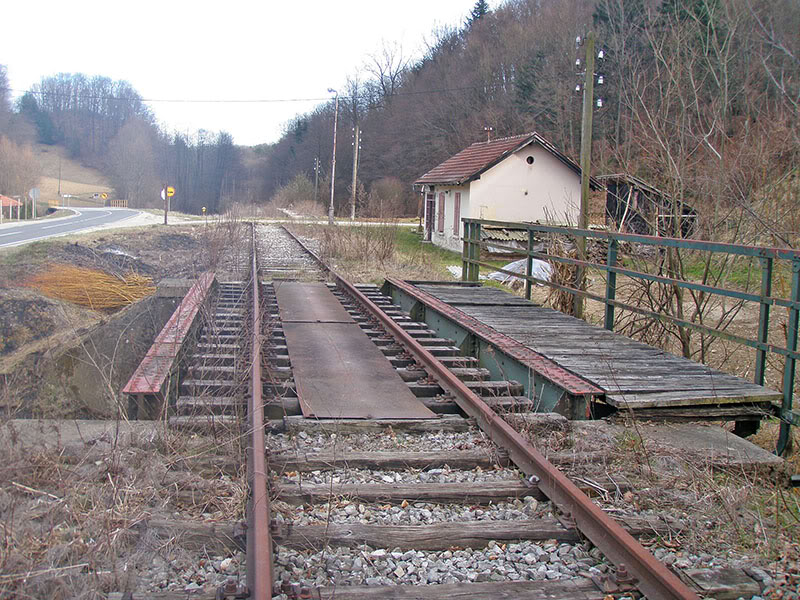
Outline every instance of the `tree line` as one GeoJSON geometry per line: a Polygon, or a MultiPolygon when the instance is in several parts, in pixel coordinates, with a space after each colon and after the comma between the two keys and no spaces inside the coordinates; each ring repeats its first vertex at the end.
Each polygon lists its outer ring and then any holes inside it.
{"type": "MultiPolygon", "coordinates": [[[[800,143],[800,4],[792,0],[549,0],[508,0],[492,11],[479,0],[462,26],[438,28],[431,34],[423,57],[410,61],[400,46],[388,44],[353,71],[340,90],[340,131],[335,182],[338,214],[346,214],[350,195],[352,151],[350,129],[358,123],[363,134],[359,179],[368,188],[390,176],[403,184],[406,212],[416,212],[417,204],[411,185],[415,178],[473,142],[486,139],[485,127],[492,127],[494,137],[537,131],[575,158],[580,148],[581,93],[577,93],[584,50],[575,40],[593,29],[605,57],[597,62],[596,73],[604,77],[594,94],[603,100],[594,117],[594,173],[623,172],[639,176],[675,198],[703,207],[705,234],[718,231],[721,223],[738,228],[736,218],[747,216],[759,234],[782,244],[800,227],[796,191],[790,204],[770,205],[770,200],[787,181],[798,182],[797,161],[800,143]]],[[[318,157],[329,172],[334,105],[332,100],[290,121],[280,141],[264,150],[260,195],[268,197],[299,174],[313,180],[313,164],[318,157]]]]}
{"type": "Polygon", "coordinates": [[[119,197],[128,199],[132,207],[158,206],[160,189],[167,182],[178,190],[172,205],[176,210],[199,213],[204,206],[211,212],[218,212],[224,202],[235,194],[237,181],[245,182],[240,150],[234,146],[232,137],[226,132],[213,133],[201,130],[193,134],[171,133],[159,127],[150,109],[130,83],[105,77],[63,73],[42,78],[12,106],[5,67],[0,64],[0,154],[17,157],[15,161],[0,161],[0,193],[23,195],[37,182],[39,170],[30,147],[33,142],[64,145],[71,157],[99,170],[109,177],[119,197]]]}
{"type": "MultiPolygon", "coordinates": [[[[584,48],[576,46],[576,38],[593,29],[604,56],[595,69],[604,80],[594,91],[604,104],[596,110],[593,155],[594,173],[622,172],[638,176],[677,199],[702,209],[701,235],[747,224],[754,238],[786,244],[800,227],[797,164],[800,134],[800,4],[792,0],[507,0],[492,10],[481,0],[477,1],[463,24],[436,28],[429,34],[423,55],[411,58],[401,45],[387,42],[353,70],[339,88],[339,127],[335,186],[336,214],[348,215],[352,189],[353,129],[358,125],[362,135],[356,196],[359,214],[386,212],[415,214],[418,200],[411,185],[418,176],[471,143],[485,139],[487,126],[495,137],[537,131],[574,158],[580,147],[581,93],[576,93],[584,48]]],[[[325,206],[330,179],[334,106],[333,98],[288,121],[278,142],[247,148],[236,146],[226,132],[169,133],[159,128],[145,102],[127,82],[75,74],[46,77],[11,107],[4,70],[0,70],[0,133],[19,145],[32,141],[64,144],[77,159],[106,171],[121,196],[146,205],[166,181],[178,187],[175,207],[191,212],[220,210],[234,201],[265,204],[293,181],[293,190],[318,190],[311,200],[325,206]]]]}

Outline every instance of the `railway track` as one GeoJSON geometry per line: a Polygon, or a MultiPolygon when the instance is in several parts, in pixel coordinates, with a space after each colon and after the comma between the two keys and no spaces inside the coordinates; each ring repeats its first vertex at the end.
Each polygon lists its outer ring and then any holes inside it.
{"type": "MultiPolygon", "coordinates": [[[[246,523],[247,586],[233,580],[218,591],[217,598],[376,598],[603,598],[611,597],[700,598],[694,590],[636,541],[637,535],[658,535],[666,526],[657,519],[612,520],[558,469],[576,457],[556,452],[546,460],[515,428],[558,430],[566,424],[556,416],[534,414],[535,402],[523,396],[519,381],[495,380],[457,345],[404,313],[374,285],[352,285],[325,267],[321,260],[288,232],[272,230],[267,244],[254,228],[250,281],[221,283],[211,321],[204,329],[176,403],[175,427],[242,427],[247,448],[249,494],[246,523]],[[330,294],[339,306],[325,305],[339,316],[326,323],[335,327],[351,320],[369,340],[430,418],[316,418],[322,408],[307,401],[314,395],[296,375],[295,357],[287,340],[299,322],[319,337],[323,320],[296,318],[303,302],[287,308],[285,295],[297,278],[312,283],[313,294],[330,294]]],[[[377,392],[365,400],[380,414],[380,402],[394,402],[377,392]]],[[[354,367],[348,377],[370,380],[370,375],[354,367]]]]}

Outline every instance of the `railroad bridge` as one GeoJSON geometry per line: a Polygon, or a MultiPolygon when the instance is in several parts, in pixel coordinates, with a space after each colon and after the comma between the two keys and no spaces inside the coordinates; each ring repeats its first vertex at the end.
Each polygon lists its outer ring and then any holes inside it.
{"type": "MultiPolygon", "coordinates": [[[[555,503],[566,516],[565,528],[578,530],[618,567],[616,580],[577,583],[585,597],[636,589],[653,598],[695,598],[722,589],[752,590],[752,580],[729,588],[730,579],[746,575],[699,571],[679,579],[634,539],[635,530],[610,518],[514,427],[515,422],[548,426],[560,418],[580,421],[615,416],[672,421],[734,420],[743,434],[767,414],[794,415],[782,393],[667,353],[618,334],[497,289],[471,281],[481,263],[479,223],[465,223],[464,282],[386,280],[383,286],[348,283],[311,252],[293,258],[258,255],[254,225],[252,263],[237,279],[217,281],[213,273],[205,274],[194,284],[123,391],[129,396],[131,416],[168,419],[175,428],[241,428],[249,436],[248,471],[251,484],[247,525],[248,591],[250,597],[269,598],[273,591],[272,539],[289,544],[293,534],[270,525],[270,493],[292,502],[320,502],[335,495],[375,502],[422,501],[492,503],[501,498],[538,495],[555,503]],[[292,472],[339,465],[429,468],[433,465],[481,463],[480,457],[415,453],[348,452],[345,456],[322,452],[301,457],[280,454],[266,459],[264,431],[325,430],[338,433],[392,429],[407,431],[461,430],[476,426],[499,447],[494,463],[512,464],[527,478],[488,485],[416,485],[282,484],[268,493],[267,471],[292,472]]],[[[707,435],[698,448],[761,464],[780,470],[780,459],[734,436],[707,435]]],[[[299,534],[307,545],[314,536],[376,545],[384,533],[367,528],[346,531],[328,527],[299,534]]],[[[506,582],[504,587],[474,587],[489,597],[540,597],[532,582],[506,582]]],[[[796,335],[782,351],[794,369],[800,268],[789,305],[796,335]]],[[[495,539],[499,532],[494,529],[475,529],[479,539],[495,539]]],[[[511,541],[538,534],[520,530],[503,533],[511,541]]],[[[698,434],[688,429],[676,437],[697,444],[698,434]]],[[[573,587],[546,597],[575,597],[573,587]]],[[[763,304],[779,303],[767,290],[760,298],[763,304]]],[[[616,305],[612,289],[604,298],[609,307],[616,305]]],[[[335,597],[335,588],[318,593],[320,598],[335,597]]],[[[363,590],[358,597],[390,597],[363,590]]],[[[220,594],[244,594],[236,585],[220,594]]],[[[441,591],[401,597],[436,597],[441,591]]],[[[533,279],[528,266],[528,297],[533,279]]],[[[429,530],[411,535],[430,537],[429,530]]],[[[447,593],[468,593],[455,587],[447,593]]]]}

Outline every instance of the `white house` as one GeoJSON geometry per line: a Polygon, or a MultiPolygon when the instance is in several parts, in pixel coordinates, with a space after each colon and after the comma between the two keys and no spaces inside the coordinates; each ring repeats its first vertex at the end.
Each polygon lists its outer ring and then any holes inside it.
{"type": "Polygon", "coordinates": [[[437,166],[415,181],[425,197],[425,226],[426,238],[435,244],[461,252],[462,218],[479,218],[506,221],[549,222],[577,224],[580,205],[580,166],[535,132],[526,134],[475,143],[437,166]]]}

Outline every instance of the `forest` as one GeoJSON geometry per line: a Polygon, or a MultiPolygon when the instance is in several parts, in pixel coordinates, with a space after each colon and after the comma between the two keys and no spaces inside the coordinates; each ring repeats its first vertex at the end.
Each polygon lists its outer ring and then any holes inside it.
{"type": "MultiPolygon", "coordinates": [[[[335,183],[336,215],[348,216],[352,187],[353,135],[356,125],[361,133],[357,190],[357,215],[416,215],[418,199],[411,185],[418,176],[471,143],[485,138],[487,126],[495,138],[536,130],[573,158],[579,152],[581,114],[580,63],[584,50],[575,40],[592,30],[604,55],[595,68],[604,81],[594,91],[602,106],[594,109],[593,174],[628,173],[701,210],[700,237],[731,228],[739,239],[779,245],[792,244],[800,225],[797,170],[800,130],[800,3],[786,0],[507,0],[493,10],[478,0],[463,24],[432,30],[422,56],[412,56],[402,47],[389,41],[366,58],[338,88],[338,135],[335,183]]],[[[205,205],[214,213],[237,201],[261,206],[275,199],[284,204],[313,194],[317,175],[320,207],[330,178],[335,98],[289,120],[279,141],[250,148],[235,146],[229,134],[200,131],[192,136],[161,131],[146,104],[129,84],[103,77],[62,74],[45,77],[12,107],[7,94],[0,94],[0,134],[22,147],[29,140],[65,145],[73,155],[109,174],[119,194],[135,204],[146,189],[167,180],[184,190],[175,208],[196,213],[205,205]]],[[[0,90],[7,87],[0,68],[0,90]]]]}

